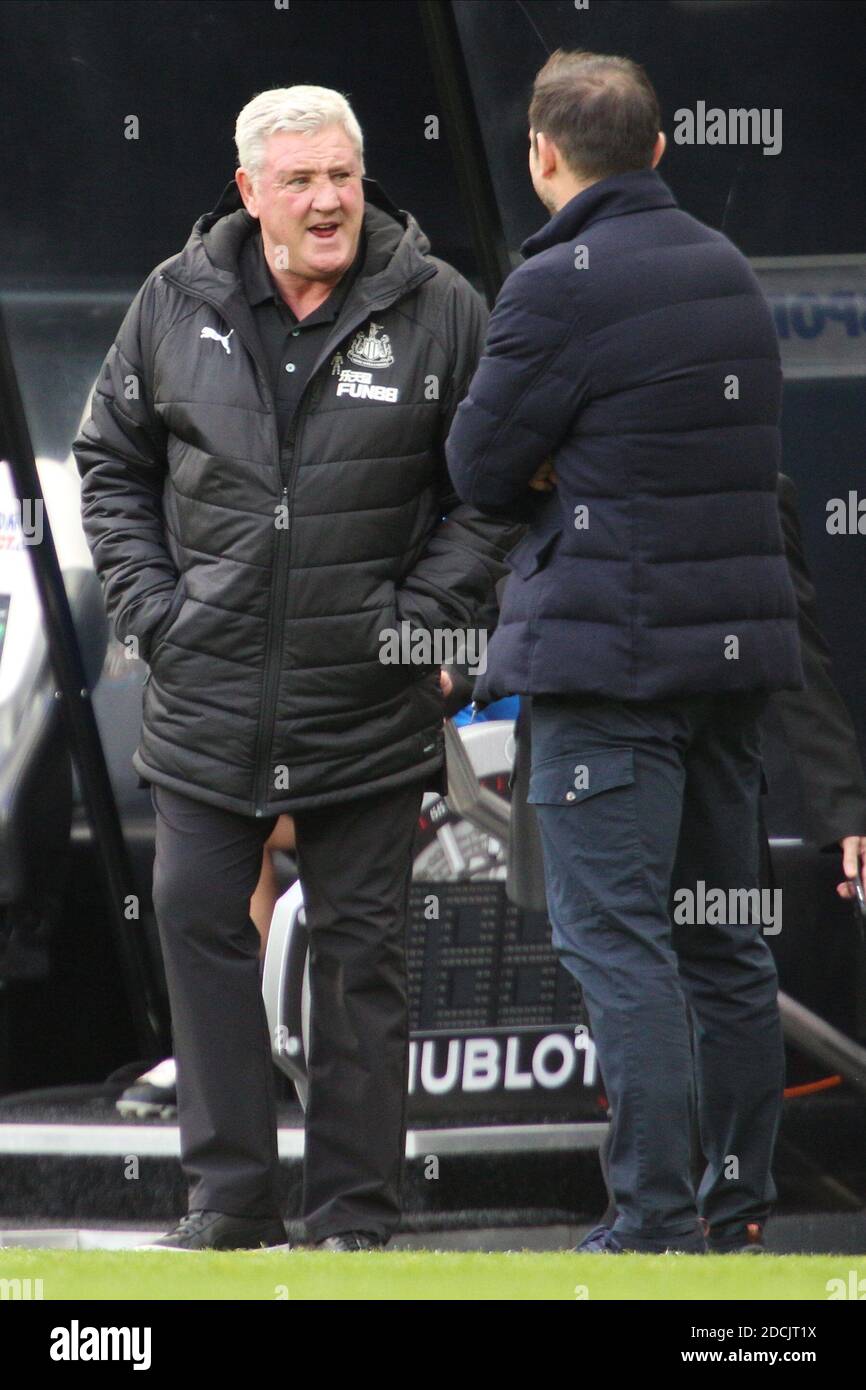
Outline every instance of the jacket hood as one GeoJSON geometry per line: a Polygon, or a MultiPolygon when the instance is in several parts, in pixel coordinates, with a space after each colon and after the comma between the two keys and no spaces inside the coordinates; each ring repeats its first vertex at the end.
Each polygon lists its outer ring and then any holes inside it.
{"type": "Polygon", "coordinates": [[[554,214],[546,225],[527,239],[521,246],[521,254],[527,258],[571,238],[593,222],[609,218],[666,207],[676,208],[678,204],[673,194],[655,170],[646,169],[613,176],[598,181],[573,198],[554,214]]]}
{"type": "MultiPolygon", "coordinates": [[[[412,215],[397,208],[376,181],[366,177],[362,179],[365,203],[364,222],[366,254],[359,280],[363,282],[365,297],[373,301],[400,292],[435,273],[435,267],[429,258],[430,242],[412,215]]],[[[171,279],[194,291],[213,293],[221,287],[224,293],[230,293],[239,287],[238,257],[243,242],[258,226],[258,221],[245,210],[236,182],[232,178],[225,186],[214,208],[197,219],[184,250],[170,262],[171,279]]]]}

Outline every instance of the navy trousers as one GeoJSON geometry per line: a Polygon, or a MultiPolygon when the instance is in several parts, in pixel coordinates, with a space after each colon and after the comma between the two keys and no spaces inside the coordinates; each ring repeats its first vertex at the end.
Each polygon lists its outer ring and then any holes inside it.
{"type": "Polygon", "coordinates": [[[613,1230],[626,1248],[656,1251],[696,1233],[702,1216],[720,1237],[767,1216],[776,1194],[770,1168],[783,1100],[784,1064],[777,975],[755,899],[729,892],[760,888],[758,826],[762,772],[757,724],[766,696],[705,696],[650,702],[628,702],[586,697],[533,696],[530,802],[535,805],[543,846],[548,907],[557,955],[581,984],[613,1120],[609,1157],[610,1180],[618,1214],[613,1230]],[[690,1163],[690,1127],[695,1108],[706,1170],[695,1192],[690,1163]],[[701,908],[713,889],[724,890],[725,910],[701,908]]]}

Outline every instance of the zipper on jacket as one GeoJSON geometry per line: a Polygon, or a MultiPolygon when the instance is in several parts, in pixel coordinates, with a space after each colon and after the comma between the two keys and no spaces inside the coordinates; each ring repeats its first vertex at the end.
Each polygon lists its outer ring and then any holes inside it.
{"type": "Polygon", "coordinates": [[[275,700],[279,675],[285,623],[285,611],[291,567],[292,509],[298,469],[296,461],[310,402],[315,396],[316,384],[311,375],[295,413],[286,442],[290,455],[288,469],[283,474],[281,453],[280,464],[283,483],[281,498],[286,510],[288,524],[285,530],[285,543],[277,539],[274,569],[276,582],[271,591],[272,596],[262,708],[256,747],[256,766],[261,765],[255,811],[256,817],[267,814],[268,771],[273,769],[264,760],[271,755],[276,718],[275,700]]]}
{"type": "Polygon", "coordinates": [[[291,515],[287,486],[284,482],[281,494],[281,504],[286,510],[287,524],[285,528],[274,526],[275,534],[272,551],[270,598],[265,654],[265,666],[261,704],[255,744],[254,765],[256,778],[254,811],[257,818],[266,814],[269,769],[265,760],[271,749],[275,719],[274,703],[281,662],[275,660],[275,652],[281,651],[289,573],[288,550],[291,531],[291,515]]]}
{"type": "MultiPolygon", "coordinates": [[[[269,583],[269,606],[261,705],[259,711],[256,734],[253,775],[255,780],[263,743],[262,729],[266,725],[272,729],[273,718],[267,715],[275,671],[278,679],[280,661],[275,661],[275,652],[281,651],[280,633],[284,620],[285,596],[285,581],[288,576],[288,563],[280,567],[280,557],[288,547],[291,528],[291,513],[288,504],[288,488],[283,476],[282,452],[275,398],[266,375],[262,372],[262,380],[271,400],[271,417],[275,447],[277,472],[281,485],[279,505],[285,508],[286,528],[278,527],[274,517],[274,533],[271,550],[272,561],[269,583]],[[275,588],[279,581],[279,602],[275,601],[275,588]],[[284,529],[286,533],[285,544],[282,539],[284,529]],[[274,621],[278,610],[279,622],[274,621]]],[[[253,790],[253,810],[256,818],[266,814],[267,769],[263,767],[261,796],[255,784],[253,790]]],[[[268,742],[263,745],[266,752],[272,737],[269,731],[268,742]]]]}

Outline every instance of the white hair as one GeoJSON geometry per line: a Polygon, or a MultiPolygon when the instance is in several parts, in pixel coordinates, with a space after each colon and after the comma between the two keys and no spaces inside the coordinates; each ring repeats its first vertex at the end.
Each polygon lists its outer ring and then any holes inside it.
{"type": "Polygon", "coordinates": [[[235,137],[239,163],[255,181],[263,168],[265,144],[271,135],[282,131],[312,133],[330,125],[341,125],[357,151],[364,172],[363,135],[359,124],[347,100],[339,92],[318,86],[298,85],[292,87],[271,89],[260,93],[247,103],[236,118],[235,137]]]}

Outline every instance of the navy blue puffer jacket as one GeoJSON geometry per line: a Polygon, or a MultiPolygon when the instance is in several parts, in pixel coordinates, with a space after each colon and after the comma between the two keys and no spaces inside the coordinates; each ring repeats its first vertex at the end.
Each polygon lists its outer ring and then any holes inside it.
{"type": "Polygon", "coordinates": [[[785,558],[777,502],[781,368],[772,316],[749,264],[728,239],[683,212],[656,171],[644,170],[601,180],[571,200],[522,249],[526,260],[507,280],[488,325],[484,354],[450,432],[446,453],[456,492],[476,509],[533,523],[513,552],[499,624],[488,649],[488,669],[475,688],[480,702],[510,693],[583,693],[637,701],[709,692],[797,689],[802,686],[795,598],[785,558]],[[548,456],[554,461],[559,486],[546,496],[528,489],[528,481],[548,456]]]}

